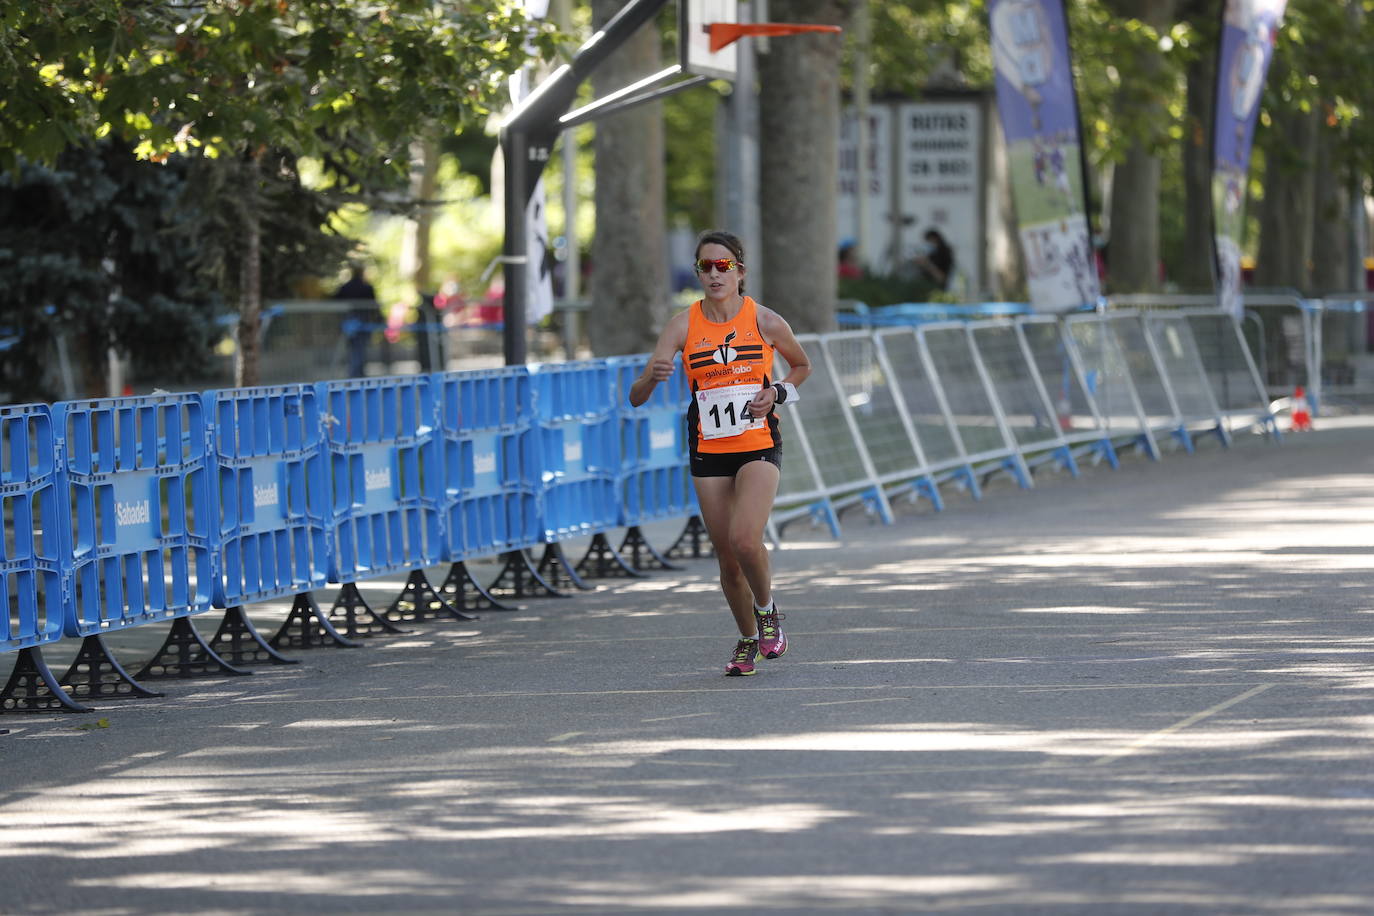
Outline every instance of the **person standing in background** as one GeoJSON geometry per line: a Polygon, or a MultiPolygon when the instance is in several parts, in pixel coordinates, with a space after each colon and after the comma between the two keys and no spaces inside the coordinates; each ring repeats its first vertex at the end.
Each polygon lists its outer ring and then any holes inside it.
{"type": "Polygon", "coordinates": [[[943,291],[948,289],[954,266],[954,253],[942,234],[932,227],[923,234],[924,243],[914,258],[914,262],[924,279],[932,285],[934,289],[943,291]]]}
{"type": "Polygon", "coordinates": [[[351,267],[349,279],[339,287],[334,296],[335,300],[352,304],[343,325],[343,329],[347,339],[347,374],[351,379],[364,376],[369,343],[379,316],[379,308],[374,287],[367,281],[365,269],[362,265],[355,265],[351,267]]]}

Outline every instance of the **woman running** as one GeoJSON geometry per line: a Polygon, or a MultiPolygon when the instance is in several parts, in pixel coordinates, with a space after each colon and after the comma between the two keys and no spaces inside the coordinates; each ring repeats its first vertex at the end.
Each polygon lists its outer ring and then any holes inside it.
{"type": "Polygon", "coordinates": [[[707,231],[698,238],[695,267],[704,297],[668,320],[644,371],[630,387],[629,402],[636,407],[646,402],[657,384],[673,375],[675,353],[682,351],[692,396],[686,419],[691,471],[701,514],[718,559],[721,586],[741,635],[724,672],[731,676],[754,675],[759,658],[778,658],[788,650],[772,591],[770,560],[762,539],[781,477],[781,438],[775,406],[797,401],[797,387],[810,373],[810,363],[785,319],[744,294],[745,266],[742,242],[727,231],[707,231]],[[789,370],[782,380],[772,380],[775,349],[786,360],[789,370]]]}

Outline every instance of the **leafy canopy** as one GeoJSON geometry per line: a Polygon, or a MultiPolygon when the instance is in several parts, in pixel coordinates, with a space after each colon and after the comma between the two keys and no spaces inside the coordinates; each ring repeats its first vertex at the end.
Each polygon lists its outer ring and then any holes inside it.
{"type": "Polygon", "coordinates": [[[197,149],[210,156],[265,147],[321,158],[357,181],[374,169],[404,170],[405,162],[391,152],[436,124],[455,129],[489,114],[505,97],[505,79],[535,52],[551,56],[557,40],[551,27],[531,24],[512,0],[469,0],[457,5],[420,0],[185,0],[181,2],[136,2],[132,0],[27,0],[0,8],[0,83],[9,87],[0,103],[0,166],[13,169],[19,157],[52,163],[67,145],[114,133],[131,140],[140,156],[156,159],[197,149]]]}

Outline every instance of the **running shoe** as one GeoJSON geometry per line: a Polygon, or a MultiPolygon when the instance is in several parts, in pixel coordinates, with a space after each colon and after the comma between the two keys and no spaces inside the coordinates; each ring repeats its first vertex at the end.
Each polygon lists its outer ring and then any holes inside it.
{"type": "Polygon", "coordinates": [[[727,665],[725,672],[727,676],[749,676],[756,673],[756,663],[759,659],[759,641],[754,638],[741,638],[738,642],[731,659],[727,665]]]}
{"type": "Polygon", "coordinates": [[[766,613],[755,610],[755,616],[759,633],[759,651],[765,658],[774,659],[783,655],[787,649],[787,639],[778,622],[786,617],[779,613],[774,602],[766,613]]]}

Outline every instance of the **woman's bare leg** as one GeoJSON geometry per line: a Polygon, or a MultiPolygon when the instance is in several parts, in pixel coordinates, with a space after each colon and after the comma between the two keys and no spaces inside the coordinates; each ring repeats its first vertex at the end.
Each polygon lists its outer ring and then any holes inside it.
{"type": "Polygon", "coordinates": [[[766,608],[771,602],[771,562],[763,542],[763,534],[772,509],[780,477],[779,469],[770,462],[760,460],[747,463],[733,479],[726,477],[693,478],[703,521],[711,538],[718,560],[722,588],[742,635],[753,636],[757,633],[754,615],[755,603],[766,608]]]}
{"type": "Polygon", "coordinates": [[[755,636],[757,631],[753,614],[753,598],[749,581],[739,563],[731,546],[731,534],[737,481],[728,477],[692,477],[698,499],[701,517],[711,539],[718,563],[722,590],[741,634],[745,636],[755,636]]]}

